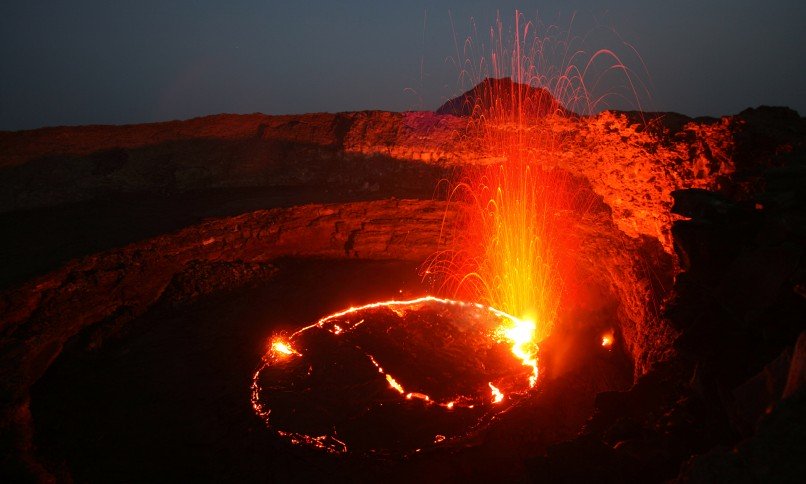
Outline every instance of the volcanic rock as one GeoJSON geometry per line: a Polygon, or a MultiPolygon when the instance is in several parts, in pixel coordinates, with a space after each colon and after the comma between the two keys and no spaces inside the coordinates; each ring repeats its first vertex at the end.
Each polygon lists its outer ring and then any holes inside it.
{"type": "Polygon", "coordinates": [[[806,388],[806,332],[802,332],[798,338],[797,342],[794,349],[791,364],[783,393],[784,398],[788,397],[806,388]]]}
{"type": "Polygon", "coordinates": [[[435,111],[439,115],[470,116],[474,114],[484,115],[491,112],[506,113],[520,113],[529,120],[554,114],[570,114],[562,105],[547,89],[519,83],[513,81],[509,78],[487,78],[463,94],[446,102],[435,111]]]}
{"type": "MultiPolygon", "coordinates": [[[[246,188],[312,190],[308,197],[318,196],[311,186],[334,194],[326,201],[339,202],[365,198],[369,188],[378,186],[374,196],[431,197],[437,181],[446,178],[455,165],[498,163],[502,157],[472,132],[478,127],[460,117],[423,112],[391,113],[370,111],[357,113],[313,114],[296,116],[224,115],[144,125],[46,128],[30,131],[0,133],[0,212],[95,200],[112,200],[123,193],[143,198],[169,195],[173,198],[190,193],[225,193],[237,199],[246,188]]],[[[637,115],[609,112],[587,117],[550,116],[536,119],[534,129],[544,130],[563,142],[534,156],[547,169],[557,166],[588,179],[596,193],[611,207],[615,223],[629,236],[647,235],[659,239],[667,252],[671,253],[671,192],[677,189],[700,188],[741,194],[759,183],[757,166],[780,166],[803,151],[804,120],[790,111],[761,108],[718,119],[692,119],[665,113],[637,115]],[[740,163],[739,174],[732,177],[736,163],[740,163]]],[[[19,218],[8,222],[19,226],[19,218]]]]}
{"type": "Polygon", "coordinates": [[[175,274],[163,292],[161,300],[173,305],[184,304],[223,290],[242,287],[264,281],[276,273],[277,269],[273,265],[262,263],[248,263],[240,260],[232,261],[208,261],[192,260],[183,270],[175,274]]]}
{"type": "Polygon", "coordinates": [[[732,447],[720,446],[701,456],[694,457],[687,463],[678,479],[681,482],[712,482],[716,481],[735,482],[799,482],[801,477],[806,473],[806,467],[802,458],[804,446],[802,437],[806,431],[806,393],[802,391],[784,400],[762,419],[754,437],[743,441],[732,447]]]}
{"type": "Polygon", "coordinates": [[[551,450],[533,462],[533,476],[555,476],[559,479],[661,481],[676,478],[684,482],[738,481],[745,482],[798,482],[803,473],[800,456],[805,451],[802,437],[804,414],[802,376],[800,359],[806,308],[798,289],[802,283],[806,239],[803,234],[804,186],[800,181],[803,157],[786,155],[786,162],[777,157],[764,160],[752,170],[743,167],[748,183],[737,183],[720,194],[693,189],[672,192],[676,212],[691,219],[675,221],[672,232],[682,268],[664,310],[663,319],[679,332],[673,353],[663,362],[655,362],[628,391],[602,393],[596,398],[597,410],[580,437],[551,450]],[[780,171],[794,174],[789,180],[776,174],[780,171]]]}

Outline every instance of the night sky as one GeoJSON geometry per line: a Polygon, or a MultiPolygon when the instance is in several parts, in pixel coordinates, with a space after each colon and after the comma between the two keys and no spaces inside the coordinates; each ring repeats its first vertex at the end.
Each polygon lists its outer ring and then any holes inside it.
{"type": "MultiPolygon", "coordinates": [[[[567,29],[575,12],[571,32],[580,38],[588,34],[585,49],[611,48],[625,54],[623,60],[652,94],[640,97],[644,110],[675,111],[694,116],[732,114],[760,104],[789,106],[806,115],[806,3],[800,0],[550,1],[379,1],[297,0],[227,1],[27,1],[0,4],[0,130],[14,130],[59,125],[142,123],[228,112],[280,114],[325,111],[433,109],[468,86],[460,82],[454,39],[461,45],[468,36],[484,42],[499,10],[506,30],[511,31],[516,7],[527,19],[567,29]],[[623,43],[636,47],[646,67],[623,43]]],[[[613,97],[605,107],[634,109],[632,99],[613,97]]],[[[604,86],[617,92],[621,86],[604,86]]]]}

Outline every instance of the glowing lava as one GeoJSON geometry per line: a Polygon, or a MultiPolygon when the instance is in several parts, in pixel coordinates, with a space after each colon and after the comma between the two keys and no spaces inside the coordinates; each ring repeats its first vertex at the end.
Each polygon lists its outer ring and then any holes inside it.
{"type": "Polygon", "coordinates": [[[537,345],[535,341],[536,329],[536,324],[530,320],[516,320],[512,326],[500,329],[505,338],[512,342],[512,351],[514,355],[521,359],[524,365],[530,366],[533,370],[530,379],[530,386],[534,386],[537,380],[538,374],[537,360],[536,356],[537,352],[537,345]]]}
{"type": "Polygon", "coordinates": [[[276,358],[283,358],[294,355],[300,355],[292,348],[289,343],[278,337],[272,339],[270,350],[272,355],[276,358]]]}
{"type": "Polygon", "coordinates": [[[521,320],[489,306],[427,296],[409,301],[385,301],[352,308],[327,316],[287,337],[273,336],[261,366],[254,375],[252,390],[252,407],[277,434],[293,443],[304,444],[336,453],[354,450],[361,452],[407,452],[429,445],[458,439],[481,426],[524,396],[535,386],[538,376],[537,346],[534,341],[534,322],[521,320]]]}
{"type": "Polygon", "coordinates": [[[604,334],[601,338],[601,346],[608,350],[612,349],[613,342],[614,342],[612,333],[606,333],[608,334],[604,334]]]}
{"type": "Polygon", "coordinates": [[[488,383],[489,386],[491,390],[493,399],[492,400],[493,403],[500,403],[504,398],[504,394],[496,387],[491,383],[488,383]]]}

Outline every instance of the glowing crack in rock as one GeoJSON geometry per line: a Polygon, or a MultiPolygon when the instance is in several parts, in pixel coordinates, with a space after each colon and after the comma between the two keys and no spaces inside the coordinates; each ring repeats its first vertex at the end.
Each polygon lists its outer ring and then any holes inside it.
{"type": "Polygon", "coordinates": [[[275,335],[253,379],[252,402],[254,410],[277,435],[292,443],[336,453],[351,451],[370,453],[405,453],[457,440],[479,429],[528,394],[538,380],[538,364],[534,322],[516,318],[497,309],[478,304],[426,296],[412,300],[379,302],[351,308],[330,315],[287,336],[275,335]]]}
{"type": "MultiPolygon", "coordinates": [[[[397,391],[402,394],[406,392],[405,391],[401,385],[397,383],[391,375],[386,374],[385,377],[389,384],[389,386],[397,391]]],[[[379,372],[383,370],[379,368],[379,372]]]]}

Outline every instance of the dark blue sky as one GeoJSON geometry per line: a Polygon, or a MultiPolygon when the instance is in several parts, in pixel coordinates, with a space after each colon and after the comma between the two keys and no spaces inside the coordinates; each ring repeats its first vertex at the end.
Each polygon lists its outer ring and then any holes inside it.
{"type": "MultiPolygon", "coordinates": [[[[571,32],[579,36],[594,32],[584,46],[589,49],[618,47],[629,54],[624,45],[614,45],[615,35],[598,35],[612,26],[621,38],[636,47],[645,62],[650,81],[636,56],[624,59],[651,87],[651,99],[644,108],[696,115],[732,114],[758,104],[787,105],[806,115],[806,8],[801,0],[550,1],[490,2],[468,0],[344,1],[335,0],[169,1],[25,1],[0,4],[0,129],[24,129],[52,125],[134,123],[186,118],[224,112],[281,114],[319,111],[432,109],[461,90],[457,68],[449,58],[456,57],[450,11],[459,43],[471,34],[471,18],[475,19],[482,42],[500,10],[506,28],[511,28],[514,9],[519,8],[527,18],[567,28],[573,12],[577,12],[571,32]]],[[[612,107],[630,108],[616,98],[612,107]]]]}

